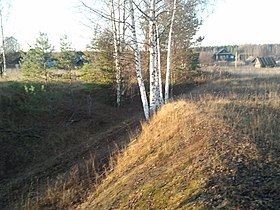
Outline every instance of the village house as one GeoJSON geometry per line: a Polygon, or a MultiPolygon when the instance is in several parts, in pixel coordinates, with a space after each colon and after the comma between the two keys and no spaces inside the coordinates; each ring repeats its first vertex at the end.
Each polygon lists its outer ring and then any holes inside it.
{"type": "Polygon", "coordinates": [[[277,64],[274,58],[272,57],[257,57],[252,61],[255,67],[258,68],[269,68],[276,67],[277,65],[277,64]]]}
{"type": "MultiPolygon", "coordinates": [[[[12,68],[10,69],[19,68],[20,62],[20,61],[22,57],[20,52],[14,52],[10,53],[7,53],[5,56],[6,60],[6,64],[7,68],[12,68]]],[[[3,65],[3,58],[1,55],[0,58],[1,68],[3,65]]]]}
{"type": "Polygon", "coordinates": [[[233,61],[235,60],[235,56],[229,52],[224,48],[221,49],[215,53],[214,52],[213,59],[213,60],[218,61],[229,61],[227,62],[233,61]]]}

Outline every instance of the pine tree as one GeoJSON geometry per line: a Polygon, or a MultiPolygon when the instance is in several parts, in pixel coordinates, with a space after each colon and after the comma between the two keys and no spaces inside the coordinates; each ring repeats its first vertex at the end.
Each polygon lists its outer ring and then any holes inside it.
{"type": "Polygon", "coordinates": [[[96,33],[95,37],[94,37],[91,42],[87,47],[88,49],[86,53],[86,56],[90,63],[85,65],[82,69],[82,74],[81,78],[85,81],[89,82],[93,82],[99,84],[115,84],[114,74],[115,70],[114,60],[114,56],[113,33],[108,29],[106,29],[100,33],[96,33]]]}
{"type": "Polygon", "coordinates": [[[33,47],[32,46],[26,54],[23,53],[22,66],[23,71],[26,78],[29,79],[44,81],[47,85],[49,77],[47,69],[48,65],[52,58],[52,53],[54,50],[53,46],[50,43],[46,33],[40,33],[39,37],[37,38],[35,43],[33,47]]]}
{"type": "Polygon", "coordinates": [[[58,57],[58,67],[62,69],[69,70],[73,69],[75,67],[74,62],[76,58],[75,50],[72,46],[72,43],[68,41],[68,39],[67,35],[64,35],[60,40],[60,51],[61,51],[58,57]]]}
{"type": "Polygon", "coordinates": [[[74,48],[72,47],[72,43],[68,41],[68,39],[67,35],[64,35],[60,40],[60,52],[58,58],[58,67],[62,69],[67,70],[69,75],[70,81],[71,83],[72,81],[72,71],[75,66],[74,61],[75,63],[76,56],[74,48]]]}

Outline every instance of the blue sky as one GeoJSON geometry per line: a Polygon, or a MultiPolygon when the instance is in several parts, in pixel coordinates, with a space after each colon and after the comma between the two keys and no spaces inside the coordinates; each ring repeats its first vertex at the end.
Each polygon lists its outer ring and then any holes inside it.
{"type": "MultiPolygon", "coordinates": [[[[218,0],[213,12],[205,20],[198,34],[206,37],[201,45],[217,45],[240,44],[251,44],[280,43],[280,32],[279,27],[280,15],[280,0],[218,0]]],[[[77,8],[78,0],[13,0],[13,5],[7,20],[4,21],[5,36],[14,36],[20,43],[23,49],[28,49],[28,44],[34,44],[35,40],[39,35],[39,31],[47,33],[53,46],[59,46],[59,40],[62,35],[66,34],[69,38],[75,48],[82,51],[90,41],[93,30],[83,24],[87,22],[83,13],[77,8]]]]}

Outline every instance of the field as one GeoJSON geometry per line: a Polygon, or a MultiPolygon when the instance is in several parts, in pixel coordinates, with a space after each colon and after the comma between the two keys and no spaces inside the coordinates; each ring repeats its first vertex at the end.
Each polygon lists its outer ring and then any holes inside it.
{"type": "Polygon", "coordinates": [[[280,69],[236,69],[216,68],[206,70],[194,85],[182,85],[177,88],[185,94],[179,96],[172,102],[166,105],[148,122],[140,123],[142,116],[140,103],[136,100],[120,110],[115,109],[107,97],[111,94],[103,87],[84,86],[80,84],[52,84],[46,92],[40,85],[14,81],[1,81],[0,122],[1,146],[1,182],[0,197],[1,209],[137,209],[280,209],[280,196],[278,192],[280,185],[280,131],[279,127],[280,117],[280,69]]]}

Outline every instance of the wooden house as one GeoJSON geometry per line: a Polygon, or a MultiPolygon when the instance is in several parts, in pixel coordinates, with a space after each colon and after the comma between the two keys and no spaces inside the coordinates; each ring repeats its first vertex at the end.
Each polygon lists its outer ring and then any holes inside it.
{"type": "MultiPolygon", "coordinates": [[[[6,64],[7,68],[18,68],[20,64],[20,60],[22,59],[21,53],[19,52],[14,52],[10,53],[7,53],[5,56],[6,60],[6,64]]],[[[3,65],[3,58],[1,54],[0,58],[1,68],[3,65]]]]}
{"type": "Polygon", "coordinates": [[[89,63],[89,61],[85,59],[85,53],[81,51],[76,51],[75,53],[76,57],[73,62],[74,65],[77,66],[82,66],[86,63],[89,63]]]}
{"type": "Polygon", "coordinates": [[[253,62],[255,67],[258,68],[272,68],[277,66],[277,64],[274,58],[272,57],[257,57],[251,62],[253,62]]]}
{"type": "Polygon", "coordinates": [[[235,56],[229,52],[224,48],[221,49],[215,53],[214,52],[213,59],[216,61],[233,61],[235,60],[235,56]]]}

